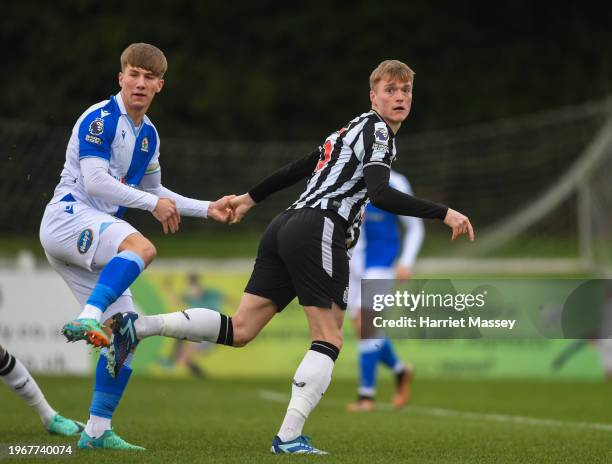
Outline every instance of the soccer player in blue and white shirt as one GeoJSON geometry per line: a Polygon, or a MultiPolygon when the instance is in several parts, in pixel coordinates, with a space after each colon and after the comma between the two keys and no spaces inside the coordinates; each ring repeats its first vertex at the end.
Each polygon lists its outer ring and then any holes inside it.
{"type": "MultiPolygon", "coordinates": [[[[357,336],[361,339],[361,279],[385,279],[391,286],[395,279],[403,281],[411,277],[414,263],[419,252],[425,235],[425,229],[422,219],[416,217],[396,215],[376,207],[371,203],[366,207],[359,240],[353,251],[350,263],[350,278],[347,310],[353,322],[357,336]]],[[[359,370],[360,378],[357,401],[348,405],[348,410],[354,412],[374,410],[374,398],[376,390],[376,377],[378,364],[382,363],[394,372],[396,379],[396,389],[393,400],[394,407],[401,408],[407,403],[409,396],[409,388],[412,376],[412,368],[404,364],[396,355],[390,341],[383,335],[372,334],[372,338],[359,340],[359,370]]],[[[412,189],[406,177],[391,169],[389,185],[400,192],[413,195],[412,189]]]]}
{"type": "Polygon", "coordinates": [[[63,332],[69,341],[85,340],[92,345],[104,348],[96,370],[94,391],[89,420],[78,444],[80,448],[144,449],[125,442],[111,430],[111,418],[131,376],[130,359],[115,359],[114,353],[119,351],[129,358],[137,342],[131,321],[137,319],[129,287],[156,255],[155,246],[121,217],[127,208],[137,208],[149,211],[162,225],[165,233],[178,231],[181,215],[210,218],[227,223],[231,215],[227,197],[211,202],[185,198],[161,185],[160,143],[157,131],[146,114],[156,94],[162,91],[167,64],[164,54],[157,48],[149,44],[135,43],[126,48],[121,56],[121,71],[118,77],[120,92],[86,110],[76,122],[68,144],[65,164],[53,196],[45,210],[40,229],[40,238],[49,262],[66,282],[83,308],[77,318],[64,326],[63,332]],[[108,329],[102,324],[111,321],[122,326],[122,332],[115,335],[111,343],[108,329]],[[120,364],[123,368],[117,376],[120,364]]]}

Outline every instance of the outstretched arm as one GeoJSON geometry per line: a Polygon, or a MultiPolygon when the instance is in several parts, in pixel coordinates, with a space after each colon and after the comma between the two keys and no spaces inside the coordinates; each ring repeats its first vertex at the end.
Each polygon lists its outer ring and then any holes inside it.
{"type": "Polygon", "coordinates": [[[233,217],[230,222],[232,224],[238,223],[250,209],[273,193],[293,185],[313,172],[320,158],[321,152],[321,146],[314,150],[314,151],[302,158],[292,162],[281,168],[249,190],[249,192],[234,198],[230,202],[233,209],[233,217]]]}
{"type": "Polygon", "coordinates": [[[145,175],[140,185],[144,191],[155,195],[159,197],[171,199],[175,202],[177,210],[181,215],[195,217],[207,218],[209,217],[220,222],[228,222],[230,214],[228,210],[229,206],[229,198],[224,197],[214,202],[199,200],[183,196],[165,187],[161,184],[161,170],[149,174],[145,175]]]}
{"type": "Polygon", "coordinates": [[[269,176],[248,191],[249,195],[255,203],[259,203],[273,193],[293,185],[313,172],[320,157],[321,152],[321,148],[319,147],[303,158],[294,161],[281,168],[269,176]]]}
{"type": "Polygon", "coordinates": [[[475,238],[473,229],[467,217],[444,205],[421,199],[401,192],[389,186],[390,169],[386,166],[374,164],[364,167],[364,176],[369,197],[373,205],[381,209],[400,215],[443,220],[452,230],[452,240],[465,233],[471,241],[475,238]]]}

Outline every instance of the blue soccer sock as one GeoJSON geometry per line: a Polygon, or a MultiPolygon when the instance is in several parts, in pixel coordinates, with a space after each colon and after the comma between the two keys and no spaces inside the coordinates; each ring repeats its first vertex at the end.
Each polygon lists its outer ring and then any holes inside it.
{"type": "Polygon", "coordinates": [[[127,385],[133,370],[129,365],[131,362],[131,355],[124,365],[116,378],[111,377],[106,366],[107,360],[104,349],[101,355],[96,368],[94,390],[93,396],[90,408],[90,417],[85,430],[88,435],[95,438],[103,434],[105,430],[109,429],[113,414],[118,405],[127,385]]]}
{"type": "Polygon", "coordinates": [[[360,377],[358,393],[360,398],[374,398],[376,387],[376,375],[377,367],[380,357],[380,340],[359,340],[359,377],[360,377]]]}
{"type": "Polygon", "coordinates": [[[382,344],[380,350],[380,360],[384,365],[393,370],[396,374],[401,372],[404,370],[405,366],[396,354],[391,343],[389,339],[380,340],[382,344]]]}
{"type": "Polygon", "coordinates": [[[85,304],[98,308],[103,312],[124,293],[127,288],[132,284],[144,269],[145,265],[143,259],[135,253],[130,251],[123,251],[111,259],[102,270],[97,283],[85,304]]]}

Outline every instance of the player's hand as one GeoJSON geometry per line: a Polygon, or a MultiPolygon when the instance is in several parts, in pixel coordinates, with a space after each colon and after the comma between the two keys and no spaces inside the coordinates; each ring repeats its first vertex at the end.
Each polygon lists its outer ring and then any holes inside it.
{"type": "Polygon", "coordinates": [[[234,224],[239,223],[247,212],[256,204],[255,202],[248,193],[245,193],[230,200],[230,204],[234,211],[234,216],[230,223],[230,224],[234,224]]]}
{"type": "Polygon", "coordinates": [[[234,211],[229,201],[237,197],[234,195],[229,195],[221,198],[215,201],[210,202],[207,214],[209,218],[213,219],[218,222],[227,223],[231,221],[234,217],[234,211]]]}
{"type": "Polygon", "coordinates": [[[398,280],[402,282],[404,282],[410,279],[412,275],[411,269],[407,266],[399,265],[397,265],[395,271],[397,281],[398,280]]]}
{"type": "Polygon", "coordinates": [[[467,234],[470,241],[474,241],[474,233],[473,228],[468,218],[464,215],[450,208],[449,208],[445,217],[444,222],[447,225],[452,228],[452,235],[451,240],[455,241],[454,240],[458,237],[463,234],[467,234]]]}
{"type": "Polygon", "coordinates": [[[156,206],[152,213],[157,220],[162,223],[163,230],[166,235],[169,232],[174,233],[179,230],[180,215],[176,207],[174,200],[166,198],[159,198],[156,206]]]}

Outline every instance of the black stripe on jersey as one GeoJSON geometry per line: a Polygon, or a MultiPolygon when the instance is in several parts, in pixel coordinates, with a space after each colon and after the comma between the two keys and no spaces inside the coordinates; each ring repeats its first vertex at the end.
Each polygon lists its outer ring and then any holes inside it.
{"type": "MultiPolygon", "coordinates": [[[[318,191],[328,177],[331,170],[331,167],[337,160],[341,151],[344,137],[345,137],[348,130],[338,136],[330,154],[330,159],[319,173],[319,177],[313,187],[305,191],[300,197],[296,203],[304,201],[308,204],[312,204],[312,200],[309,196],[318,191]]],[[[322,156],[324,156],[324,149],[322,152],[322,156]]]]}
{"type": "MultiPolygon", "coordinates": [[[[310,205],[317,205],[323,197],[340,189],[344,184],[352,179],[356,170],[358,169],[360,163],[356,156],[353,154],[348,162],[346,162],[339,175],[336,181],[325,189],[319,192],[315,197],[310,200],[310,205]]],[[[333,195],[329,197],[329,201],[333,203],[334,200],[338,202],[338,198],[346,198],[346,192],[337,192],[337,195],[333,195]]],[[[353,189],[349,189],[349,192],[353,189]]],[[[331,209],[337,209],[336,207],[331,209]]]]}
{"type": "MultiPolygon", "coordinates": [[[[338,177],[337,181],[319,194],[311,201],[311,204],[317,204],[322,197],[330,193],[331,191],[340,189],[344,184],[352,179],[357,169],[359,168],[360,162],[354,153],[354,148],[358,141],[359,141],[360,135],[358,134],[350,145],[351,150],[353,150],[353,154],[350,159],[345,165],[338,177]]],[[[353,195],[346,194],[355,188],[355,186],[346,192],[338,192],[337,195],[330,197],[331,202],[338,201],[339,197],[341,202],[345,198],[353,195]]],[[[353,194],[360,190],[358,188],[353,194]]],[[[356,185],[360,184],[358,181],[356,185]]],[[[363,183],[364,187],[365,183],[363,183]]]]}
{"type": "MultiPolygon", "coordinates": [[[[341,189],[344,184],[352,179],[360,164],[359,160],[354,153],[354,148],[363,133],[365,147],[365,138],[366,128],[371,125],[369,133],[374,134],[374,124],[379,121],[374,118],[374,114],[367,115],[370,119],[364,125],[360,133],[355,138],[349,146],[353,151],[353,155],[350,160],[346,163],[339,176],[336,182],[331,185],[325,190],[321,192],[314,198],[309,203],[316,206],[323,197],[332,193],[328,199],[328,205],[332,205],[332,209],[338,209],[333,207],[334,202],[341,202],[346,198],[350,198],[365,187],[365,181],[361,178],[355,185],[345,192],[338,192],[335,196],[332,191],[341,189]]],[[[349,226],[352,222],[352,216],[349,215],[348,220],[349,226]]],[[[361,204],[356,204],[352,209],[356,206],[360,209],[361,204]]],[[[363,203],[359,201],[357,203],[363,203]]]]}
{"type": "MultiPolygon", "coordinates": [[[[311,206],[320,196],[316,193],[329,177],[333,166],[337,161],[342,150],[343,142],[344,139],[353,128],[360,124],[366,119],[372,116],[371,114],[367,114],[356,121],[348,124],[345,131],[337,137],[328,162],[319,174],[319,177],[314,186],[307,188],[300,197],[290,208],[294,208],[298,203],[305,202],[304,206],[311,206]],[[311,198],[314,193],[315,197],[311,198]]],[[[337,184],[335,182],[332,187],[337,184]]]]}

